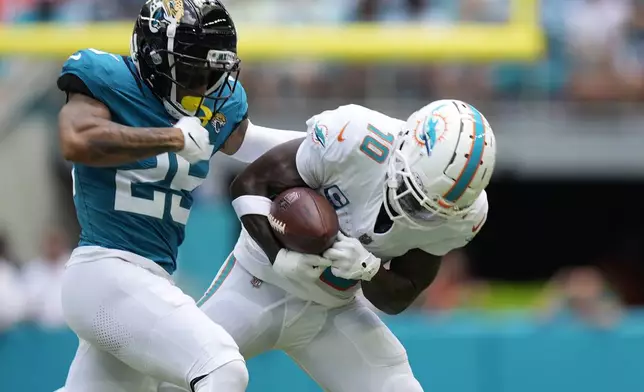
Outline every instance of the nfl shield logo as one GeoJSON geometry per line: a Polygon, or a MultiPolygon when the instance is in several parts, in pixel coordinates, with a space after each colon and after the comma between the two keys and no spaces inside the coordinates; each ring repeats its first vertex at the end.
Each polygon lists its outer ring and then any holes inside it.
{"type": "Polygon", "coordinates": [[[259,288],[263,282],[263,281],[255,277],[253,277],[253,279],[251,281],[251,285],[256,288],[259,288]]]}
{"type": "Polygon", "coordinates": [[[373,242],[373,239],[367,234],[363,234],[363,235],[359,237],[359,240],[362,244],[367,245],[368,245],[373,242]]]}

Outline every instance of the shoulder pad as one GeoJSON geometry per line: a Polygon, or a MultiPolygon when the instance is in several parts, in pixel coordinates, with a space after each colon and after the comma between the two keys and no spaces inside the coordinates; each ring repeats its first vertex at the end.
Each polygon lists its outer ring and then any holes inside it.
{"type": "Polygon", "coordinates": [[[367,131],[367,112],[369,109],[356,105],[346,105],[333,110],[326,111],[314,116],[307,121],[307,136],[312,140],[314,147],[324,151],[323,154],[333,156],[349,151],[364,138],[367,131]]]}
{"type": "Polygon", "coordinates": [[[451,224],[457,235],[440,242],[431,244],[421,248],[425,252],[438,256],[442,256],[446,254],[451,250],[461,248],[467,245],[479,233],[486,221],[489,207],[485,191],[483,191],[475,203],[471,212],[463,220],[453,223],[447,223],[447,226],[451,224]]]}
{"type": "Polygon", "coordinates": [[[487,219],[489,208],[486,192],[484,190],[479,196],[475,202],[473,207],[472,216],[471,220],[474,222],[472,228],[472,237],[476,235],[481,229],[485,223],[487,219]]]}
{"type": "Polygon", "coordinates": [[[114,82],[115,71],[124,64],[121,57],[117,55],[93,49],[86,49],[75,53],[69,57],[63,66],[61,75],[72,74],[81,79],[94,96],[101,97],[108,95],[114,82]]]}
{"type": "Polygon", "coordinates": [[[239,125],[244,120],[248,117],[248,105],[246,92],[239,80],[232,95],[219,110],[219,112],[215,113],[210,121],[210,125],[214,130],[216,135],[215,147],[215,151],[218,150],[239,125]]]}

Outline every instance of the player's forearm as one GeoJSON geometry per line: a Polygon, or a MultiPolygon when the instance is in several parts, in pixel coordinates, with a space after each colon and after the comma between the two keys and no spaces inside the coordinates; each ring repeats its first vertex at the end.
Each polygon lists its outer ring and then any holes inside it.
{"type": "Polygon", "coordinates": [[[247,215],[241,218],[241,221],[244,227],[250,235],[265,253],[271,263],[273,263],[282,247],[274,235],[271,227],[266,217],[258,215],[247,215]]]}
{"type": "Polygon", "coordinates": [[[412,281],[391,271],[381,267],[378,273],[373,277],[371,281],[362,281],[362,289],[365,296],[372,304],[382,311],[388,314],[395,315],[400,313],[407,309],[415,300],[418,296],[419,292],[412,281]]]}
{"type": "Polygon", "coordinates": [[[273,129],[256,125],[248,121],[247,128],[240,146],[234,153],[230,154],[231,158],[245,163],[249,163],[254,161],[267,152],[276,146],[295,139],[302,139],[306,134],[302,132],[273,129]]]}
{"type": "Polygon", "coordinates": [[[134,162],[168,152],[180,151],[184,144],[183,134],[179,128],[136,128],[123,126],[108,120],[96,119],[93,124],[76,124],[71,140],[63,140],[62,147],[64,156],[67,160],[92,166],[115,166],[134,162]]]}
{"type": "MultiPolygon", "coordinates": [[[[248,166],[232,183],[230,189],[231,196],[233,200],[245,195],[252,195],[271,198],[287,189],[300,186],[307,186],[298,173],[295,162],[295,155],[302,140],[293,140],[280,145],[248,166]]],[[[282,247],[274,235],[267,218],[261,215],[246,215],[241,218],[242,223],[250,236],[254,239],[266,254],[272,264],[282,247]]]]}
{"type": "MultiPolygon", "coordinates": [[[[270,262],[273,263],[282,247],[275,236],[266,216],[253,214],[241,216],[240,220],[247,232],[266,254],[270,262]]],[[[272,194],[270,180],[270,170],[266,170],[263,175],[248,176],[249,171],[246,171],[236,178],[231,185],[231,196],[234,200],[241,196],[248,195],[260,196],[270,198],[272,194]]]]}

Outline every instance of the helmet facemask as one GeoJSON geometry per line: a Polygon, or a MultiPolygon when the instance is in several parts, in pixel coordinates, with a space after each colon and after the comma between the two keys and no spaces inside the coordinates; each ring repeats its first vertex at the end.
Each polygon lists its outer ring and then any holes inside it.
{"type": "MultiPolygon", "coordinates": [[[[414,162],[410,162],[400,150],[411,132],[405,132],[400,138],[394,149],[392,157],[388,164],[388,171],[385,192],[385,208],[390,218],[416,230],[431,230],[443,224],[448,220],[458,216],[462,216],[468,213],[469,209],[461,209],[447,202],[439,195],[428,195],[423,189],[422,182],[417,174],[412,169],[414,162]]],[[[419,154],[416,159],[427,159],[419,154]]]]}
{"type": "Polygon", "coordinates": [[[496,148],[493,133],[487,121],[479,111],[472,106],[457,100],[442,100],[433,102],[411,115],[407,121],[397,141],[388,165],[388,179],[385,191],[387,211],[392,219],[398,220],[415,229],[431,229],[450,220],[463,218],[471,212],[480,196],[488,184],[494,168],[496,148]]]}
{"type": "Polygon", "coordinates": [[[142,78],[163,102],[167,111],[177,119],[184,116],[199,116],[205,125],[217,113],[234,93],[238,81],[240,61],[236,54],[237,36],[232,20],[219,2],[196,3],[190,0],[175,1],[149,0],[144,7],[135,26],[132,42],[132,57],[142,78]],[[204,105],[205,100],[214,100],[214,104],[204,105]]]}
{"type": "Polygon", "coordinates": [[[204,101],[208,99],[216,101],[214,108],[214,113],[219,112],[227,100],[232,97],[238,81],[240,61],[235,52],[220,50],[208,50],[193,44],[180,53],[170,51],[166,53],[169,71],[157,74],[170,82],[170,89],[168,97],[164,99],[165,106],[171,113],[175,111],[183,115],[193,116],[198,115],[200,110],[204,110],[204,101]],[[201,52],[202,55],[191,55],[193,52],[201,52]]]}

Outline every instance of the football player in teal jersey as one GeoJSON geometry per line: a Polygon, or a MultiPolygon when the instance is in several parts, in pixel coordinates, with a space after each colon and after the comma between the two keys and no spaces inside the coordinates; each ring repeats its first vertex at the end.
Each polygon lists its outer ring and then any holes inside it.
{"type": "Polygon", "coordinates": [[[184,239],[185,227],[193,201],[192,192],[207,176],[211,156],[218,150],[248,163],[278,143],[301,136],[299,132],[281,131],[255,126],[249,121],[246,94],[238,78],[240,61],[237,55],[237,33],[231,17],[218,0],[148,0],[137,18],[131,42],[131,57],[121,56],[93,49],[83,50],[71,55],[63,67],[57,86],[69,97],[58,118],[63,157],[73,162],[74,199],[81,228],[81,238],[68,263],[63,282],[63,308],[67,322],[80,338],[80,346],[70,369],[64,392],[128,392],[147,390],[161,379],[197,392],[246,390],[248,376],[244,361],[230,335],[201,312],[193,300],[172,284],[170,276],[175,269],[178,249],[184,239]]]}

